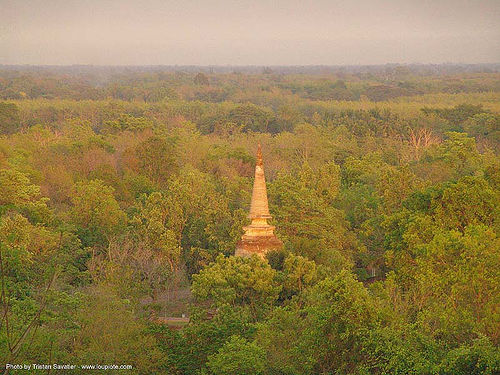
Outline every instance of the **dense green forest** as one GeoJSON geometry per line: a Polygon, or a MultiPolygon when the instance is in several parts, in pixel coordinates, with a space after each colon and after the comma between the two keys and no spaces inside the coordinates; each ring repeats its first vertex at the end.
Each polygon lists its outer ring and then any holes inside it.
{"type": "MultiPolygon", "coordinates": [[[[62,67],[0,67],[0,364],[104,364],[131,365],[133,369],[116,373],[192,375],[425,374],[453,375],[500,373],[500,66],[389,66],[367,67],[244,68],[154,67],[146,68],[62,67]],[[258,142],[263,150],[271,215],[284,250],[269,253],[267,259],[234,257],[235,246],[247,221],[258,142]],[[165,317],[178,317],[189,316],[189,323],[165,324],[165,317]]],[[[88,373],[77,369],[66,373],[88,373]]]]}

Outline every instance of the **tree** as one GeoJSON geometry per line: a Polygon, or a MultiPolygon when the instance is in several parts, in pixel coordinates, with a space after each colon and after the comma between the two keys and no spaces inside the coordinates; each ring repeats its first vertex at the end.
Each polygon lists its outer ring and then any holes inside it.
{"type": "Polygon", "coordinates": [[[419,255],[416,260],[416,266],[413,272],[415,283],[411,291],[411,295],[418,313],[417,320],[422,328],[436,336],[452,342],[466,342],[480,334],[490,337],[493,342],[497,343],[500,339],[500,330],[495,325],[495,304],[498,302],[494,292],[494,286],[500,282],[500,275],[498,271],[500,263],[496,252],[500,245],[500,241],[491,229],[483,225],[478,226],[470,225],[463,234],[456,231],[438,231],[430,242],[419,247],[419,255]]]}
{"type": "Polygon", "coordinates": [[[440,375],[492,375],[500,371],[500,354],[497,347],[487,340],[488,339],[480,338],[468,345],[464,344],[450,351],[439,365],[437,372],[440,375]]]}
{"type": "Polygon", "coordinates": [[[481,223],[496,229],[500,234],[500,209],[498,205],[500,198],[499,192],[492,189],[488,183],[482,178],[472,177],[464,177],[454,184],[445,189],[440,198],[435,200],[435,219],[443,226],[452,229],[464,230],[466,226],[481,223]]]}
{"type": "Polygon", "coordinates": [[[281,288],[274,282],[275,272],[265,261],[257,257],[245,258],[232,256],[228,258],[219,255],[216,260],[198,274],[193,276],[192,292],[197,302],[200,303],[207,302],[215,308],[226,305],[235,306],[245,306],[249,307],[252,315],[255,319],[271,307],[277,299],[281,288]]]}
{"type": "Polygon", "coordinates": [[[482,178],[465,177],[454,184],[449,184],[443,189],[431,189],[416,195],[406,202],[407,208],[389,217],[383,224],[387,231],[385,244],[387,249],[385,256],[388,264],[395,272],[395,276],[400,288],[400,297],[408,302],[408,314],[416,317],[422,331],[427,332],[450,342],[466,342],[472,339],[478,334],[489,336],[495,343],[498,339],[500,332],[490,325],[494,314],[492,308],[495,298],[490,292],[492,287],[489,283],[498,279],[498,260],[494,254],[498,246],[498,230],[496,200],[496,194],[482,178]]]}
{"type": "Polygon", "coordinates": [[[431,145],[439,143],[439,138],[433,134],[432,130],[428,128],[423,127],[416,129],[410,127],[409,129],[408,144],[413,148],[414,154],[414,159],[418,161],[421,157],[423,150],[427,149],[431,145]]]}
{"type": "Polygon", "coordinates": [[[126,216],[121,209],[113,194],[114,190],[112,187],[104,185],[103,181],[95,179],[87,182],[83,181],[76,184],[74,192],[72,196],[72,205],[71,213],[73,220],[78,227],[82,241],[85,245],[89,246],[107,243],[113,235],[121,231],[125,223],[126,216]]]}
{"type": "Polygon", "coordinates": [[[170,227],[174,232],[183,249],[182,257],[186,264],[188,274],[197,273],[204,266],[215,260],[218,254],[233,254],[235,245],[241,234],[241,211],[236,210],[231,212],[229,208],[229,195],[225,187],[216,184],[216,180],[210,174],[201,172],[193,167],[185,167],[179,171],[179,176],[171,180],[165,196],[168,203],[168,209],[171,213],[168,218],[170,227]]]}
{"type": "Polygon", "coordinates": [[[181,258],[181,247],[180,243],[181,235],[178,230],[182,232],[182,228],[175,227],[177,223],[183,225],[178,203],[170,199],[159,192],[154,192],[146,198],[144,204],[140,206],[140,210],[131,221],[132,234],[125,240],[133,244],[128,255],[123,256],[125,245],[116,251],[116,260],[124,267],[133,267],[134,271],[138,273],[138,278],[147,282],[151,296],[155,302],[157,295],[157,290],[166,288],[166,282],[178,271],[181,258]]]}
{"type": "Polygon", "coordinates": [[[327,164],[318,170],[314,170],[305,164],[295,173],[281,173],[269,186],[271,208],[276,220],[279,224],[278,233],[289,245],[292,252],[333,268],[338,269],[349,266],[353,243],[349,234],[341,211],[333,207],[331,203],[336,196],[340,182],[339,169],[333,164],[327,164]]]}
{"type": "Polygon", "coordinates": [[[283,283],[283,291],[289,295],[299,294],[307,287],[314,284],[318,278],[316,263],[300,256],[290,254],[284,259],[283,270],[283,274],[284,278],[283,283]]]}
{"type": "Polygon", "coordinates": [[[139,234],[151,248],[155,254],[154,258],[158,258],[159,262],[167,262],[172,273],[176,269],[180,258],[180,251],[179,234],[174,231],[174,223],[176,219],[183,219],[175,217],[180,213],[175,210],[175,202],[165,198],[160,192],[155,192],[148,197],[141,215],[136,217],[136,221],[138,225],[139,234]]]}
{"type": "MultiPolygon", "coordinates": [[[[0,360],[4,363],[14,363],[30,349],[37,333],[37,329],[41,322],[41,317],[46,309],[47,299],[55,281],[57,273],[47,260],[54,257],[57,246],[56,235],[42,225],[33,226],[24,216],[14,213],[0,217],[0,329],[0,360]]],[[[8,373],[7,368],[4,373],[8,373]]]]}
{"type": "Polygon", "coordinates": [[[364,93],[370,100],[375,101],[383,101],[401,96],[407,96],[409,93],[409,91],[403,88],[394,86],[382,85],[372,85],[365,89],[364,93]]]}
{"type": "Polygon", "coordinates": [[[356,369],[363,368],[362,354],[364,337],[378,324],[377,312],[366,289],[362,284],[357,281],[349,271],[343,270],[332,278],[326,278],[304,292],[297,302],[287,307],[275,309],[267,321],[259,326],[256,342],[266,351],[268,358],[267,362],[271,372],[283,370],[287,373],[301,374],[320,373],[356,373],[356,369]]]}
{"type": "Polygon", "coordinates": [[[447,132],[445,141],[438,145],[431,146],[424,152],[420,163],[414,166],[417,175],[421,176],[435,183],[472,175],[481,168],[484,161],[484,156],[480,154],[477,148],[475,139],[470,137],[466,133],[451,132],[447,132]]]}
{"type": "Polygon", "coordinates": [[[404,200],[409,197],[412,192],[418,188],[421,183],[408,166],[404,166],[399,168],[386,167],[381,173],[378,179],[376,186],[384,206],[385,212],[390,213],[400,210],[404,200]]]}
{"type": "Polygon", "coordinates": [[[40,187],[32,184],[26,175],[13,169],[0,169],[0,217],[6,210],[16,210],[22,212],[35,222],[38,222],[48,218],[50,214],[47,204],[48,198],[41,197],[40,191],[40,187]]]}
{"type": "Polygon", "coordinates": [[[213,375],[231,375],[235,374],[248,375],[258,375],[266,373],[267,366],[265,360],[265,351],[253,342],[249,342],[238,336],[232,336],[217,353],[209,357],[207,365],[213,375]]]}
{"type": "Polygon", "coordinates": [[[136,148],[136,153],[139,163],[139,170],[152,180],[156,184],[161,185],[165,184],[169,177],[177,170],[175,142],[173,140],[157,136],[153,136],[139,144],[136,148]]]}
{"type": "Polygon", "coordinates": [[[465,121],[474,116],[483,113],[488,112],[483,109],[482,105],[464,104],[459,104],[454,107],[450,108],[430,108],[426,107],[422,108],[422,112],[423,112],[427,115],[434,114],[448,121],[452,127],[452,131],[461,130],[463,125],[465,121]]]}
{"type": "Polygon", "coordinates": [[[209,356],[216,356],[221,347],[233,336],[249,339],[255,330],[252,323],[252,318],[247,309],[225,305],[218,308],[215,315],[210,314],[204,309],[194,309],[190,318],[190,323],[180,331],[172,331],[164,326],[157,329],[161,349],[165,352],[169,370],[173,373],[182,373],[188,375],[196,375],[205,370],[209,356]]]}
{"type": "Polygon", "coordinates": [[[250,103],[237,106],[229,112],[227,118],[229,122],[243,126],[242,131],[266,132],[273,118],[273,114],[270,110],[269,110],[250,103]]]}
{"type": "Polygon", "coordinates": [[[209,85],[209,80],[207,76],[204,73],[200,72],[199,74],[198,72],[194,79],[194,83],[197,85],[209,85]]]}
{"type": "Polygon", "coordinates": [[[21,126],[20,122],[20,118],[19,111],[18,107],[13,103],[0,102],[0,134],[10,134],[14,133],[19,130],[21,126]]]}
{"type": "Polygon", "coordinates": [[[132,365],[133,374],[160,374],[163,361],[162,356],[156,345],[156,339],[147,329],[143,322],[134,315],[133,308],[129,301],[118,298],[105,288],[97,287],[90,291],[74,315],[77,320],[77,324],[82,327],[70,340],[70,357],[75,362],[81,364],[97,363],[108,364],[127,364],[132,365]]]}
{"type": "Polygon", "coordinates": [[[498,114],[488,113],[478,113],[467,120],[464,124],[464,128],[470,135],[478,137],[485,137],[490,139],[495,142],[500,142],[500,117],[498,114]]]}

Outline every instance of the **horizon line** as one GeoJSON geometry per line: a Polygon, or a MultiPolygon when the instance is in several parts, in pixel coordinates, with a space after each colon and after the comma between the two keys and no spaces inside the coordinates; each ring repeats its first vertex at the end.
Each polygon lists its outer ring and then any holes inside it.
{"type": "Polygon", "coordinates": [[[64,64],[43,64],[21,63],[0,63],[0,67],[20,66],[21,67],[359,67],[382,66],[393,65],[398,66],[409,66],[414,65],[418,66],[439,65],[467,65],[471,66],[480,65],[500,65],[500,60],[497,62],[428,62],[424,63],[420,62],[391,62],[367,64],[359,64],[355,63],[349,64],[91,64],[82,63],[64,64]]]}

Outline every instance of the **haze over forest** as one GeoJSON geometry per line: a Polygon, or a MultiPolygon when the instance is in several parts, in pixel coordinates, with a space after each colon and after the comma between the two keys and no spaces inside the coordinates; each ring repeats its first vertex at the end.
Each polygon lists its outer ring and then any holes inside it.
{"type": "Polygon", "coordinates": [[[346,1],[332,0],[303,1],[293,0],[263,1],[236,1],[230,0],[198,1],[144,0],[139,3],[132,0],[92,0],[88,1],[66,0],[36,0],[24,1],[2,0],[0,4],[0,64],[66,65],[71,64],[122,65],[319,65],[405,63],[485,63],[498,62],[500,55],[500,2],[495,0],[470,1],[460,0],[442,0],[428,1],[394,0],[377,1],[363,0],[346,1]]]}

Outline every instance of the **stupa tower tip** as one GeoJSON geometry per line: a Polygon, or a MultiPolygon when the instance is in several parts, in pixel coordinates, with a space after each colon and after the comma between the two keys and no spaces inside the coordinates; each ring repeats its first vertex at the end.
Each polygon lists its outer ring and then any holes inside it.
{"type": "Polygon", "coordinates": [[[258,143],[257,156],[257,158],[256,165],[261,166],[263,166],[263,161],[261,145],[262,144],[258,143]]]}
{"type": "Polygon", "coordinates": [[[255,173],[250,212],[248,217],[252,219],[270,219],[271,217],[268,206],[267,190],[266,185],[263,162],[262,153],[260,143],[258,146],[255,173]]]}

